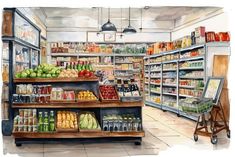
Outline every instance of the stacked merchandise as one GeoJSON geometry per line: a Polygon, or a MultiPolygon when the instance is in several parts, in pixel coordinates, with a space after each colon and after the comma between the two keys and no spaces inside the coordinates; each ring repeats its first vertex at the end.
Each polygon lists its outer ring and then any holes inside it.
{"type": "Polygon", "coordinates": [[[142,131],[142,123],[140,118],[135,116],[131,114],[125,114],[121,115],[115,114],[111,114],[113,115],[107,115],[103,116],[102,121],[103,125],[102,130],[105,131],[114,132],[129,131],[133,131],[137,132],[138,131],[142,131]]]}
{"type": "Polygon", "coordinates": [[[158,42],[148,47],[148,49],[147,54],[149,55],[158,54],[163,52],[170,51],[177,49],[184,48],[194,45],[198,44],[202,44],[206,42],[226,42],[230,41],[230,37],[229,32],[220,32],[216,33],[211,31],[206,32],[206,28],[201,26],[196,28],[195,27],[195,31],[191,32],[191,35],[188,35],[176,40],[172,42],[158,42]]]}

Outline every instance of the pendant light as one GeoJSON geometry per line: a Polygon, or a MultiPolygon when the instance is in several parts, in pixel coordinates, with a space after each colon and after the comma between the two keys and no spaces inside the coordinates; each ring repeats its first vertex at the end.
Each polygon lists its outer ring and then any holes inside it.
{"type": "Polygon", "coordinates": [[[128,34],[133,34],[137,32],[135,28],[130,25],[130,6],[129,8],[129,23],[128,27],[126,27],[123,31],[123,33],[128,34]]]}
{"type": "Polygon", "coordinates": [[[122,29],[122,7],[121,9],[121,29],[120,33],[121,31],[120,38],[121,40],[123,36],[122,29]]]}
{"type": "Polygon", "coordinates": [[[97,25],[97,38],[100,34],[100,28],[99,24],[100,16],[99,18],[100,14],[100,11],[98,6],[97,8],[98,12],[97,25]]]}
{"type": "Polygon", "coordinates": [[[117,30],[114,24],[110,22],[110,8],[108,8],[108,22],[107,22],[104,24],[103,25],[101,28],[101,31],[104,33],[115,33],[117,30]]]}
{"type": "Polygon", "coordinates": [[[143,30],[142,25],[142,7],[141,10],[141,25],[139,29],[141,33],[142,32],[142,28],[143,30]]]}

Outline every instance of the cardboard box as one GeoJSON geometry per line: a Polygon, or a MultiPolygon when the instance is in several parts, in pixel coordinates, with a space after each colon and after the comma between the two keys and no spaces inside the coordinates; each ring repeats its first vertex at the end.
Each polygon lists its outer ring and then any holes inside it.
{"type": "Polygon", "coordinates": [[[200,26],[200,27],[195,28],[195,37],[205,37],[205,27],[200,26]]]}

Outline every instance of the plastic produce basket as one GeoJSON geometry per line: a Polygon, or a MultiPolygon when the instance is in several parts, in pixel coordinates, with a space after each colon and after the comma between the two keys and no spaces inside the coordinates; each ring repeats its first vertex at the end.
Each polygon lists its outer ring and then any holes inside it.
{"type": "Polygon", "coordinates": [[[211,111],[213,105],[213,101],[212,99],[204,98],[196,98],[198,99],[194,98],[189,98],[191,99],[185,99],[181,101],[179,105],[181,106],[182,110],[183,111],[187,113],[193,114],[197,114],[206,113],[211,111]]]}

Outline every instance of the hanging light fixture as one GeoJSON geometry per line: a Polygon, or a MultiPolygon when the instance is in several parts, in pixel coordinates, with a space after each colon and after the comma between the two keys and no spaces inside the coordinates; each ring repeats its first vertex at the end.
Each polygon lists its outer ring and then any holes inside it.
{"type": "Polygon", "coordinates": [[[130,25],[130,6],[129,8],[129,23],[128,27],[126,27],[123,31],[123,33],[128,34],[132,34],[137,32],[135,28],[130,25]]]}
{"type": "Polygon", "coordinates": [[[142,7],[141,10],[141,25],[139,29],[141,33],[142,32],[142,28],[143,30],[142,25],[142,7]]]}
{"type": "Polygon", "coordinates": [[[99,20],[100,16],[99,18],[100,14],[99,7],[97,7],[98,12],[97,25],[97,36],[101,35],[100,34],[100,29],[99,22],[100,18],[99,20]]]}
{"type": "Polygon", "coordinates": [[[107,22],[104,24],[103,25],[101,28],[101,31],[104,33],[115,33],[117,30],[114,24],[110,22],[110,8],[108,8],[108,22],[107,22]]]}
{"type": "Polygon", "coordinates": [[[121,10],[121,32],[120,37],[122,40],[123,35],[122,32],[122,7],[121,10]]]}

